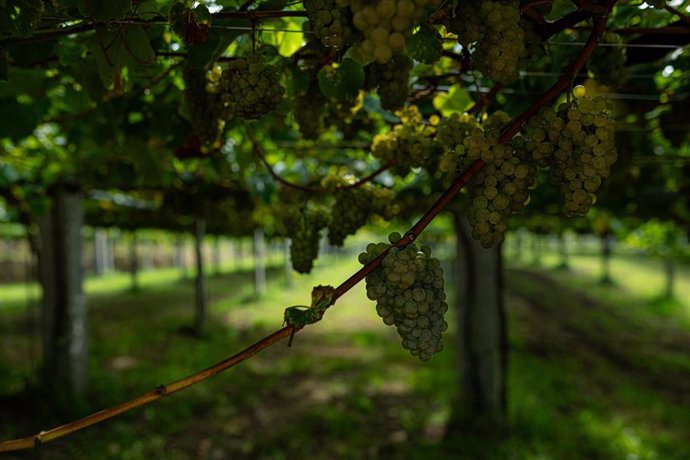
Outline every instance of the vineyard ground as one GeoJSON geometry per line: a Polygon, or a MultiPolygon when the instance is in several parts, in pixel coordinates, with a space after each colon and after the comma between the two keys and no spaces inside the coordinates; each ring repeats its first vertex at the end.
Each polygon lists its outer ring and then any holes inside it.
{"type": "MultiPolygon", "coordinates": [[[[582,271],[573,258],[573,272],[514,265],[507,271],[507,303],[511,346],[509,382],[511,425],[509,436],[501,440],[468,438],[459,433],[447,437],[444,428],[457,381],[453,366],[452,325],[445,350],[428,363],[420,363],[399,347],[394,329],[382,326],[360,284],[340,300],[322,322],[298,334],[291,349],[280,343],[233,370],[169,398],[42,447],[42,458],[182,459],[187,458],[310,458],[625,459],[690,459],[687,428],[690,424],[690,393],[686,377],[690,372],[690,328],[683,319],[685,307],[658,309],[650,299],[620,283],[612,287],[599,287],[595,274],[582,271]]],[[[355,260],[321,259],[313,276],[297,276],[293,287],[286,290],[280,269],[269,272],[269,291],[262,300],[251,300],[251,272],[228,273],[210,281],[213,323],[208,337],[199,340],[183,332],[192,321],[193,281],[145,283],[139,293],[126,292],[127,284],[91,295],[92,406],[75,408],[78,415],[128,398],[215,362],[279,327],[284,306],[307,303],[312,284],[341,281],[358,266],[355,260]]],[[[37,355],[35,340],[30,342],[27,334],[36,328],[20,310],[6,309],[0,313],[0,435],[3,439],[36,432],[67,420],[54,414],[61,401],[21,391],[32,374],[27,363],[37,355]]],[[[614,276],[623,280],[644,276],[644,264],[632,264],[622,271],[614,264],[614,276]]],[[[5,458],[34,458],[33,452],[5,458]]],[[[690,283],[682,274],[678,286],[690,283]]]]}

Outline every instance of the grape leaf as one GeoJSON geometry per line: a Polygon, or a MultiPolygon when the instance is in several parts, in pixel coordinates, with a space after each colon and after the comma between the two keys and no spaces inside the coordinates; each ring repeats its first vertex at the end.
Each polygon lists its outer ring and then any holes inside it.
{"type": "Polygon", "coordinates": [[[350,58],[345,58],[337,68],[333,66],[325,66],[319,72],[317,78],[322,94],[327,97],[338,100],[346,100],[356,97],[364,82],[365,76],[364,70],[361,64],[350,58]]]}
{"type": "Polygon", "coordinates": [[[407,50],[410,57],[418,61],[428,64],[432,64],[436,62],[441,58],[443,49],[442,42],[442,37],[436,29],[424,23],[417,32],[407,40],[407,50]]]}
{"type": "Polygon", "coordinates": [[[445,116],[449,115],[455,112],[459,112],[461,113],[467,111],[474,104],[467,92],[458,85],[452,86],[447,94],[439,94],[433,98],[433,106],[445,116]]]}
{"type": "Polygon", "coordinates": [[[123,19],[132,13],[132,0],[83,0],[81,8],[82,13],[97,22],[107,22],[116,19],[123,19]]]}
{"type": "Polygon", "coordinates": [[[156,56],[149,39],[143,27],[138,25],[130,25],[122,30],[119,37],[126,52],[126,57],[125,64],[130,68],[138,68],[147,67],[151,65],[155,62],[156,56]]]}
{"type": "Polygon", "coordinates": [[[16,0],[0,2],[0,34],[8,33],[12,35],[28,36],[32,34],[44,11],[44,5],[42,0],[16,0]]]}

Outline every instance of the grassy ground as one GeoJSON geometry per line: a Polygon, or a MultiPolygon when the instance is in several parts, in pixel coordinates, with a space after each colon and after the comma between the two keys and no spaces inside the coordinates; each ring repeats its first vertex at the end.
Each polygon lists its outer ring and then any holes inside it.
{"type": "MultiPolygon", "coordinates": [[[[189,458],[285,459],[386,458],[549,459],[690,459],[690,327],[675,320],[683,309],[656,311],[645,297],[622,286],[603,288],[588,274],[519,267],[507,270],[509,325],[511,350],[509,383],[510,431],[503,439],[475,439],[444,431],[458,380],[453,367],[452,327],[446,339],[447,348],[428,363],[419,362],[400,348],[394,329],[382,326],[360,285],[340,300],[321,323],[299,333],[292,348],[276,345],[229,372],[148,406],[42,447],[42,458],[184,459],[189,458]],[[607,295],[597,289],[616,289],[620,295],[607,295]]],[[[208,338],[198,340],[184,332],[192,321],[192,283],[174,280],[146,285],[139,293],[105,289],[91,296],[92,406],[74,409],[80,414],[130,398],[221,359],[280,327],[283,307],[307,302],[312,284],[341,281],[357,267],[357,262],[332,259],[322,260],[313,276],[297,277],[292,288],[285,288],[281,271],[269,273],[269,293],[259,301],[252,299],[251,273],[234,273],[210,280],[214,322],[208,338]]],[[[27,333],[35,328],[20,311],[6,310],[0,317],[0,439],[29,434],[65,421],[70,417],[56,415],[57,402],[23,391],[26,381],[32,382],[28,358],[32,355],[27,333]]],[[[618,276],[639,276],[643,266],[634,265],[618,276]]]]}

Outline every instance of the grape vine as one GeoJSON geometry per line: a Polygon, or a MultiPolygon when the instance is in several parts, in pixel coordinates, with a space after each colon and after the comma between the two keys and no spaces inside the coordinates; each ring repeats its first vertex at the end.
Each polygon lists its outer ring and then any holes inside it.
{"type": "MultiPolygon", "coordinates": [[[[428,361],[433,354],[442,350],[441,333],[447,329],[448,325],[443,316],[448,309],[444,287],[443,273],[439,260],[431,257],[431,248],[427,246],[418,247],[413,243],[403,248],[397,248],[385,243],[371,243],[359,257],[360,264],[366,265],[387,250],[387,255],[382,259],[381,266],[366,276],[367,296],[377,302],[376,311],[386,325],[395,325],[403,347],[423,361],[428,361]]],[[[388,238],[391,244],[399,243],[401,237],[399,233],[391,233],[388,238]]]]}
{"type": "Polygon", "coordinates": [[[276,67],[265,63],[261,56],[250,56],[245,58],[240,58],[230,61],[227,68],[222,73],[219,84],[222,100],[227,104],[230,113],[241,119],[251,120],[260,118],[275,109],[282,100],[286,89],[280,83],[280,76],[276,67]]]}

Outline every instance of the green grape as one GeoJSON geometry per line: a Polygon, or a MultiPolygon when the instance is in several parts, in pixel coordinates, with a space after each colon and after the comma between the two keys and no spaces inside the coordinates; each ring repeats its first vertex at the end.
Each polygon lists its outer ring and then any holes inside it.
{"type": "Polygon", "coordinates": [[[425,6],[432,6],[438,4],[438,0],[377,0],[373,1],[361,0],[337,0],[338,6],[349,6],[353,15],[353,24],[362,34],[364,39],[359,43],[358,48],[361,54],[366,58],[372,59],[379,63],[384,64],[403,51],[407,40],[415,26],[421,22],[425,14],[425,6]]]}
{"type": "Polygon", "coordinates": [[[325,47],[341,49],[345,47],[351,43],[353,36],[353,31],[351,25],[351,16],[350,11],[346,8],[340,8],[335,0],[306,0],[303,2],[307,13],[311,27],[317,37],[325,47]]]}
{"type": "Polygon", "coordinates": [[[407,98],[409,90],[409,77],[413,64],[412,60],[406,56],[402,55],[397,55],[385,64],[373,63],[366,67],[366,78],[365,87],[368,89],[378,88],[378,92],[382,107],[387,110],[395,110],[401,108],[404,104],[407,98]]]}
{"type": "Polygon", "coordinates": [[[596,199],[595,193],[599,188],[603,179],[610,174],[610,169],[617,157],[614,139],[615,122],[607,113],[608,108],[605,100],[600,97],[590,99],[579,90],[579,96],[573,102],[560,105],[557,111],[549,107],[542,108],[527,124],[525,131],[526,138],[525,147],[531,157],[540,166],[549,168],[549,180],[556,185],[560,185],[564,198],[564,210],[567,215],[584,215],[596,199]],[[554,135],[542,141],[536,140],[541,136],[534,136],[542,130],[553,131],[554,135]]]}
{"type": "Polygon", "coordinates": [[[258,119],[275,109],[282,100],[286,89],[280,85],[280,77],[276,67],[266,64],[259,56],[251,56],[246,58],[239,58],[231,61],[221,75],[220,85],[223,99],[231,113],[242,119],[258,119]]]}
{"type": "Polygon", "coordinates": [[[436,130],[433,126],[425,125],[421,114],[416,106],[409,106],[396,112],[402,123],[394,126],[392,130],[386,133],[376,135],[373,140],[371,150],[372,155],[384,162],[396,159],[400,168],[404,171],[414,167],[424,167],[430,170],[436,170],[435,164],[440,157],[438,144],[434,142],[433,136],[436,130]]]}
{"type": "MultiPolygon", "coordinates": [[[[331,219],[328,225],[328,236],[330,244],[337,246],[342,246],[346,237],[354,233],[366,224],[371,215],[381,215],[389,218],[393,208],[390,204],[394,197],[393,191],[368,182],[355,187],[334,192],[335,200],[331,212],[331,219]]],[[[328,187],[334,187],[352,184],[355,180],[354,176],[346,174],[342,176],[337,170],[323,179],[323,186],[328,187]]]]}
{"type": "Polygon", "coordinates": [[[468,185],[469,201],[467,216],[473,230],[473,237],[479,240],[482,246],[489,247],[501,242],[507,229],[507,222],[511,215],[517,212],[522,208],[529,197],[528,190],[533,183],[536,172],[535,167],[524,149],[518,149],[512,144],[503,145],[499,143],[502,128],[508,120],[507,113],[495,112],[484,123],[473,128],[463,142],[465,154],[463,160],[467,165],[480,158],[487,163],[483,170],[474,176],[468,185]]]}
{"type": "Polygon", "coordinates": [[[604,33],[599,45],[593,53],[588,63],[588,67],[594,75],[594,78],[601,83],[616,88],[625,84],[627,80],[626,53],[626,49],[620,35],[613,33],[604,33]]]}
{"type": "Polygon", "coordinates": [[[458,35],[458,42],[466,48],[475,43],[475,49],[472,56],[475,68],[496,82],[507,84],[514,82],[518,77],[518,65],[520,60],[526,56],[525,39],[525,33],[519,24],[520,20],[520,0],[499,1],[495,0],[466,0],[458,3],[449,30],[458,35]]]}
{"type": "Polygon", "coordinates": [[[327,210],[321,207],[311,206],[303,209],[301,213],[288,215],[285,224],[291,239],[290,252],[291,262],[294,270],[300,273],[309,273],[312,269],[314,260],[318,257],[320,240],[320,232],[328,223],[328,215],[327,210]]]}
{"type": "Polygon", "coordinates": [[[295,99],[293,112],[300,131],[302,135],[305,139],[317,139],[325,130],[325,124],[324,120],[325,116],[324,107],[328,102],[321,92],[317,84],[311,84],[306,92],[295,99]]]}
{"type": "Polygon", "coordinates": [[[185,105],[190,116],[190,121],[194,132],[199,138],[205,148],[215,149],[220,148],[220,140],[227,116],[227,111],[218,92],[217,79],[220,72],[216,69],[210,72],[189,68],[184,68],[183,77],[185,84],[185,105]]]}
{"type": "MultiPolygon", "coordinates": [[[[439,260],[431,257],[431,248],[423,246],[420,250],[414,243],[403,248],[392,247],[387,243],[372,244],[367,245],[366,252],[359,255],[360,262],[366,264],[388,249],[388,253],[382,261],[380,266],[366,277],[367,297],[376,301],[376,311],[386,325],[394,325],[401,339],[402,346],[423,361],[428,361],[433,354],[442,350],[442,334],[449,326],[443,317],[448,309],[444,287],[443,273],[439,260]]],[[[400,239],[400,234],[391,234],[388,240],[393,241],[400,239]]]]}

